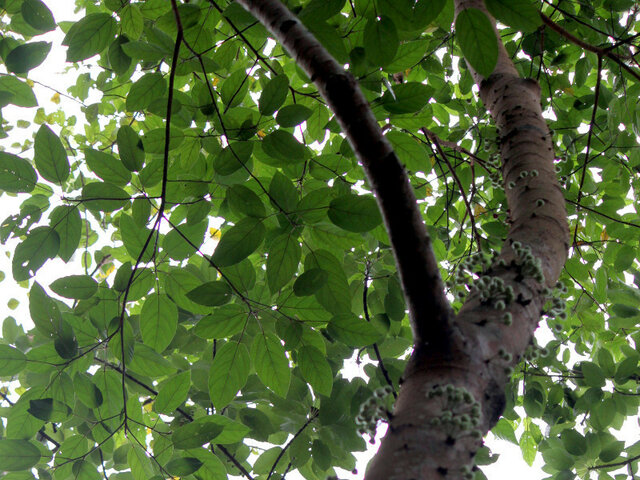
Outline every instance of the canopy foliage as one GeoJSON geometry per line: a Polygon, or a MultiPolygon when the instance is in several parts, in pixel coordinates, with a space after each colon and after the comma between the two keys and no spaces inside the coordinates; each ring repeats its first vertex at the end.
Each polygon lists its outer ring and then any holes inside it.
{"type": "MultiPolygon", "coordinates": [[[[11,249],[11,275],[28,293],[30,318],[4,318],[1,345],[0,469],[7,479],[76,479],[227,478],[277,479],[298,471],[305,479],[320,479],[356,468],[354,452],[365,451],[368,437],[356,421],[362,406],[378,395],[389,410],[414,340],[388,237],[366,176],[332,113],[308,77],[259,22],[237,3],[218,0],[75,1],[84,16],[74,23],[53,17],[50,0],[2,0],[0,54],[6,73],[0,74],[0,103],[11,120],[2,122],[3,150],[0,154],[0,195],[16,208],[0,224],[0,240],[11,249]],[[82,71],[61,95],[81,105],[81,117],[51,110],[42,89],[29,79],[32,72],[57,48],[64,48],[69,67],[82,71]],[[364,374],[348,380],[341,374],[345,361],[355,358],[364,374]],[[64,33],[63,46],[38,39],[53,30],[64,33]],[[28,140],[13,140],[18,128],[31,128],[28,140]],[[38,272],[53,263],[55,279],[38,272]]],[[[638,200],[639,177],[640,79],[637,66],[637,4],[632,0],[556,1],[486,0],[490,13],[498,19],[501,39],[521,75],[537,79],[556,151],[556,167],[566,200],[572,244],[559,291],[567,309],[546,308],[544,356],[533,346],[517,365],[507,389],[507,406],[493,434],[519,445],[528,464],[539,454],[551,478],[624,478],[637,470],[640,446],[618,432],[638,412],[640,289],[638,200]]],[[[467,257],[481,249],[488,258],[501,247],[511,224],[499,158],[499,134],[478,97],[471,69],[487,77],[495,66],[498,47],[489,18],[479,10],[467,9],[455,18],[453,0],[287,0],[286,4],[359,83],[377,120],[405,166],[455,311],[460,308],[477,275],[461,275],[467,257]]],[[[483,450],[478,464],[494,460],[483,450]]]]}

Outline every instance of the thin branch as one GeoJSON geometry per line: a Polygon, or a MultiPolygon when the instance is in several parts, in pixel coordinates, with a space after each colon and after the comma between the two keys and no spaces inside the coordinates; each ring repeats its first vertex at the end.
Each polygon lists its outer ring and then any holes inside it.
{"type": "MultiPolygon", "coordinates": [[[[592,136],[595,123],[600,93],[602,66],[602,56],[598,56],[597,82],[595,87],[594,102],[592,113],[587,140],[585,159],[583,164],[576,204],[577,203],[579,206],[582,194],[590,153],[592,136]]],[[[573,245],[576,245],[579,222],[579,217],[576,222],[573,239],[573,245]]]]}
{"type": "Polygon", "coordinates": [[[280,460],[286,451],[293,442],[308,426],[317,416],[320,410],[313,409],[307,420],[302,427],[301,426],[298,430],[282,449],[279,453],[274,462],[267,477],[267,480],[270,480],[280,460]]]}
{"type": "Polygon", "coordinates": [[[409,310],[415,345],[424,345],[427,341],[430,346],[444,351],[450,347],[448,341],[451,337],[453,311],[444,293],[444,287],[428,233],[406,172],[389,142],[384,136],[367,100],[359,88],[356,81],[327,51],[296,17],[278,0],[237,0],[240,4],[260,21],[292,55],[297,63],[315,84],[331,109],[362,165],[376,198],[385,223],[409,310]]]}
{"type": "Polygon", "coordinates": [[[248,480],[253,480],[253,477],[249,473],[242,465],[233,455],[233,454],[226,449],[223,445],[217,445],[217,447],[234,465],[248,480]]]}
{"type": "MultiPolygon", "coordinates": [[[[397,392],[385,366],[377,344],[378,343],[374,343],[373,346],[378,362],[380,370],[388,385],[391,387],[394,398],[397,399],[397,392]]],[[[363,291],[363,296],[362,298],[364,315],[367,322],[371,321],[369,316],[367,296],[368,296],[368,289],[370,277],[369,275],[370,265],[368,259],[365,268],[363,291]]]]}
{"type": "Polygon", "coordinates": [[[640,459],[640,455],[636,455],[625,460],[617,462],[606,464],[596,465],[589,467],[588,466],[588,470],[593,470],[609,468],[618,467],[624,466],[630,464],[630,463],[640,459]]]}
{"type": "MultiPolygon", "coordinates": [[[[155,389],[127,373],[123,371],[120,367],[97,357],[94,357],[96,361],[122,374],[127,378],[153,395],[155,396],[159,393],[155,389]]],[[[247,479],[253,480],[252,476],[247,471],[229,451],[221,445],[216,445],[219,450],[238,468],[247,479]]],[[[180,407],[175,410],[190,422],[194,420],[193,416],[180,407]]]]}
{"type": "Polygon", "coordinates": [[[482,238],[476,228],[476,222],[473,210],[466,195],[463,185],[456,172],[456,171],[451,164],[446,154],[443,150],[439,142],[437,137],[429,135],[427,129],[421,129],[422,133],[430,140],[434,143],[437,151],[440,156],[447,165],[450,173],[457,184],[471,222],[471,229],[478,246],[478,250],[482,251],[482,238]]]}
{"type": "Polygon", "coordinates": [[[620,223],[631,227],[640,228],[640,225],[629,222],[619,219],[615,218],[611,216],[594,209],[586,206],[570,199],[566,199],[566,202],[596,214],[613,221],[617,223],[620,223]]]}
{"type": "Polygon", "coordinates": [[[631,75],[637,80],[640,81],[640,74],[624,62],[620,56],[611,50],[616,47],[616,45],[607,47],[604,48],[592,45],[580,39],[567,31],[544,14],[540,13],[543,23],[561,35],[568,40],[586,50],[596,54],[600,60],[604,56],[612,60],[631,75]]]}

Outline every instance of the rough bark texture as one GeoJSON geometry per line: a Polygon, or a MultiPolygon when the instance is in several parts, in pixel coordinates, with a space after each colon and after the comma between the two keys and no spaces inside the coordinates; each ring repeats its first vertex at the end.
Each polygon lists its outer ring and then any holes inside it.
{"type": "Polygon", "coordinates": [[[386,139],[356,81],[326,50],[294,15],[278,0],[237,0],[240,4],[257,18],[291,54],[315,84],[336,117],[362,165],[375,195],[384,220],[394,253],[410,314],[415,339],[422,339],[446,336],[450,327],[451,309],[444,295],[444,287],[438,269],[438,265],[431,247],[431,241],[425,227],[406,173],[396,154],[386,139]]]}
{"type": "MultiPolygon", "coordinates": [[[[476,427],[484,434],[495,425],[504,408],[504,388],[508,379],[505,369],[516,364],[531,341],[545,301],[541,288],[554,286],[565,262],[568,245],[568,231],[563,195],[554,172],[554,155],[551,136],[541,111],[539,86],[534,80],[521,78],[503,46],[500,42],[498,62],[493,74],[486,79],[474,72],[474,77],[480,89],[480,96],[499,130],[503,177],[512,221],[510,231],[499,258],[504,260],[505,267],[494,266],[486,275],[502,278],[514,290],[515,300],[503,311],[480,302],[477,294],[470,295],[456,318],[452,350],[444,357],[441,352],[433,352],[428,345],[417,347],[406,372],[389,431],[368,472],[367,480],[464,478],[465,464],[470,465],[480,442],[465,434],[456,436],[429,424],[431,418],[440,416],[443,408],[441,398],[429,399],[425,396],[435,387],[449,384],[464,388],[481,404],[481,423],[476,427]],[[532,255],[540,259],[545,280],[543,285],[528,277],[524,278],[515,262],[513,246],[516,241],[531,248],[532,255]],[[506,311],[512,314],[513,323],[509,326],[499,321],[506,311]],[[513,357],[509,363],[500,356],[501,351],[513,357]],[[538,176],[528,175],[535,170],[538,176]],[[528,172],[523,179],[520,172],[528,172]]],[[[477,8],[489,15],[482,0],[456,0],[456,14],[467,8],[477,8]]]]}
{"type": "MultiPolygon", "coordinates": [[[[474,73],[482,99],[499,129],[504,182],[514,188],[505,188],[511,213],[511,228],[500,257],[505,263],[492,267],[485,275],[500,278],[515,291],[515,299],[502,310],[487,302],[481,302],[477,293],[471,294],[455,319],[443,294],[443,287],[430,243],[405,172],[381,131],[355,81],[324,49],[294,16],[277,0],[238,0],[275,35],[315,83],[335,114],[363,166],[375,193],[390,236],[409,309],[415,336],[415,349],[403,378],[403,383],[388,432],[366,475],[367,480],[463,479],[481,442],[469,428],[461,429],[442,421],[442,413],[449,409],[456,416],[469,413],[472,407],[467,403],[446,399],[447,394],[438,394],[443,387],[470,395],[479,405],[481,414],[476,433],[485,434],[497,421],[504,407],[504,388],[508,379],[505,369],[514,365],[530,343],[545,301],[541,288],[554,285],[563,267],[568,246],[568,233],[563,195],[555,177],[552,141],[541,111],[539,86],[534,80],[521,79],[501,43],[497,68],[487,80],[474,73]],[[516,241],[531,248],[531,253],[540,260],[545,280],[542,284],[523,274],[512,247],[516,241]],[[500,321],[505,312],[511,313],[514,322],[509,327],[500,321]],[[520,174],[535,170],[538,176],[520,174]],[[503,360],[506,354],[513,356],[510,361],[503,360]]],[[[482,0],[455,0],[457,13],[466,8],[477,8],[489,15],[482,0]]]]}

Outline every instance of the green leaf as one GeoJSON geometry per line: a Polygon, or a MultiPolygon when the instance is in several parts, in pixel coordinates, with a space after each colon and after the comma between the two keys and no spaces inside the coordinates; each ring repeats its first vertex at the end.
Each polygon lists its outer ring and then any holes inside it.
{"type": "Polygon", "coordinates": [[[85,406],[91,409],[98,408],[103,402],[103,397],[100,390],[91,380],[90,376],[79,371],[74,378],[74,385],[77,397],[85,406]]]}
{"type": "Polygon", "coordinates": [[[37,67],[45,60],[51,49],[51,43],[41,41],[39,42],[33,42],[20,45],[13,49],[5,58],[5,65],[8,71],[18,74],[24,74],[37,67]]]}
{"type": "Polygon", "coordinates": [[[101,52],[109,45],[116,33],[117,29],[117,23],[113,17],[106,13],[91,13],[72,25],[61,44],[68,46],[67,55],[67,62],[73,62],[82,61],[95,55],[101,52]]]}
{"type": "Polygon", "coordinates": [[[605,385],[605,376],[601,368],[596,364],[592,362],[581,362],[581,369],[584,376],[585,381],[589,386],[596,387],[601,387],[605,385]]]}
{"type": "Polygon", "coordinates": [[[337,226],[345,230],[358,233],[369,231],[379,225],[382,221],[375,199],[371,196],[358,196],[349,194],[338,197],[331,201],[328,212],[329,219],[337,226]]]}
{"type": "Polygon", "coordinates": [[[332,464],[332,456],[331,451],[327,445],[319,439],[313,441],[311,452],[312,450],[312,457],[314,462],[320,469],[324,471],[330,469],[332,464]]]}
{"type": "Polygon", "coordinates": [[[31,318],[38,330],[48,336],[52,336],[58,329],[62,319],[58,306],[46,293],[42,287],[35,281],[29,293],[29,306],[31,318]]]}
{"type": "Polygon", "coordinates": [[[297,236],[291,233],[287,233],[279,236],[274,239],[268,253],[266,265],[267,281],[271,292],[276,292],[290,281],[296,272],[300,261],[301,253],[301,248],[297,236]]]}
{"type": "Polygon", "coordinates": [[[174,260],[182,260],[187,258],[195,253],[197,248],[201,246],[208,224],[207,220],[194,225],[184,224],[176,226],[167,234],[163,240],[162,245],[163,250],[174,260]]]}
{"type": "Polygon", "coordinates": [[[49,8],[40,0],[24,0],[21,6],[21,12],[24,19],[27,24],[36,30],[43,33],[56,29],[56,22],[49,8]]]}
{"type": "Polygon", "coordinates": [[[276,112],[285,101],[288,93],[289,83],[288,77],[284,74],[280,74],[269,80],[262,91],[259,101],[259,110],[262,115],[269,116],[276,112]]]}
{"type": "Polygon", "coordinates": [[[92,149],[84,150],[85,159],[89,168],[97,175],[105,181],[118,186],[125,186],[131,181],[131,173],[123,164],[110,154],[92,149]]]}
{"type": "Polygon", "coordinates": [[[298,351],[298,355],[297,362],[303,377],[313,388],[316,393],[329,397],[331,393],[333,385],[333,374],[330,366],[326,359],[326,355],[316,348],[310,345],[306,346],[302,346],[298,351]]]}
{"type": "Polygon", "coordinates": [[[126,99],[126,107],[127,111],[141,111],[147,108],[156,99],[165,96],[167,88],[167,84],[163,74],[159,72],[154,73],[148,73],[144,75],[132,85],[126,99]]]}
{"type": "Polygon", "coordinates": [[[187,293],[187,297],[194,302],[201,305],[210,306],[219,306],[228,303],[232,298],[232,289],[226,281],[211,281],[203,284],[187,293]]]}
{"type": "MultiPolygon", "coordinates": [[[[166,129],[163,127],[148,131],[143,138],[143,143],[145,152],[150,153],[163,154],[166,148],[166,129]]],[[[170,132],[170,137],[169,150],[174,150],[182,144],[184,140],[184,130],[171,127],[170,132]]]]}
{"type": "Polygon", "coordinates": [[[0,439],[0,470],[9,472],[14,471],[28,470],[39,462],[41,457],[40,450],[31,442],[24,440],[0,439]]]}
{"type": "Polygon", "coordinates": [[[137,171],[141,169],[144,162],[145,154],[142,141],[136,132],[129,125],[124,125],[118,130],[117,137],[117,144],[121,160],[126,168],[131,171],[137,171]]]}
{"type": "Polygon", "coordinates": [[[93,182],[85,185],[82,190],[82,199],[83,203],[88,209],[107,212],[111,212],[122,208],[129,203],[130,197],[128,193],[122,189],[114,185],[107,182],[93,182]]]}
{"type": "Polygon", "coordinates": [[[154,402],[154,409],[157,413],[172,414],[187,398],[191,382],[191,375],[189,370],[175,375],[164,382],[161,386],[154,402]]]}
{"type": "Polygon", "coordinates": [[[348,284],[343,265],[334,255],[325,250],[317,250],[307,255],[305,262],[305,272],[314,268],[319,268],[327,272],[328,276],[326,283],[316,291],[315,296],[319,303],[329,312],[336,314],[344,314],[351,311],[351,297],[348,284]]]}
{"type": "Polygon", "coordinates": [[[438,16],[445,6],[447,0],[378,0],[377,6],[380,10],[381,14],[389,15],[394,21],[400,30],[417,30],[422,29],[434,21],[438,16]]]}
{"type": "Polygon", "coordinates": [[[171,342],[176,332],[178,319],[178,311],[174,302],[166,294],[153,294],[144,301],[140,314],[140,330],[144,343],[158,352],[162,352],[171,342]]]}
{"type": "Polygon", "coordinates": [[[400,161],[404,163],[408,169],[414,172],[419,171],[427,172],[431,170],[432,166],[429,160],[429,156],[423,145],[415,139],[408,135],[397,131],[389,131],[386,136],[392,145],[400,161]]]}
{"type": "Polygon", "coordinates": [[[45,398],[43,399],[30,400],[28,412],[35,417],[41,420],[55,422],[63,422],[70,416],[71,411],[70,407],[51,398],[45,398]]]}
{"type": "Polygon", "coordinates": [[[18,373],[24,369],[26,365],[26,356],[20,350],[8,345],[0,344],[0,376],[12,376],[18,373]]]}
{"type": "Polygon", "coordinates": [[[244,387],[248,378],[250,367],[250,360],[249,353],[245,345],[234,342],[228,342],[218,349],[212,363],[209,373],[208,385],[210,398],[215,408],[219,410],[225,407],[235,398],[238,391],[244,387]]]}
{"type": "Polygon", "coordinates": [[[307,147],[299,142],[293,135],[283,130],[277,130],[265,136],[262,142],[262,146],[265,153],[271,157],[282,162],[283,165],[289,165],[298,163],[303,161],[310,156],[307,147]]]}
{"type": "Polygon", "coordinates": [[[523,405],[526,412],[529,417],[540,417],[544,411],[546,401],[545,394],[541,387],[536,382],[528,386],[523,399],[523,405]]]}
{"type": "Polygon", "coordinates": [[[120,10],[119,15],[121,20],[120,24],[124,33],[130,38],[134,40],[138,39],[142,34],[144,27],[144,18],[137,4],[127,4],[120,10]]]}
{"type": "Polygon", "coordinates": [[[34,151],[34,162],[41,176],[45,179],[60,185],[68,178],[70,171],[70,167],[65,149],[59,137],[46,125],[42,125],[35,136],[34,151]]]}
{"type": "Polygon", "coordinates": [[[487,0],[486,5],[491,14],[497,19],[507,25],[524,32],[533,32],[543,23],[537,7],[531,0],[487,0]]]}
{"type": "Polygon", "coordinates": [[[604,431],[612,422],[616,413],[615,405],[613,399],[608,398],[591,409],[591,414],[589,419],[590,423],[595,430],[604,431]]]}
{"type": "MultiPolygon", "coordinates": [[[[29,193],[34,189],[37,181],[37,174],[29,162],[15,155],[4,152],[0,152],[0,190],[11,193],[29,193]]],[[[0,77],[1,79],[6,77],[0,77]]]]}
{"type": "Polygon", "coordinates": [[[300,104],[295,104],[281,107],[276,116],[276,122],[282,127],[294,127],[300,124],[309,118],[312,114],[312,110],[300,104]]]}
{"type": "Polygon", "coordinates": [[[532,466],[536,456],[537,448],[537,444],[533,436],[529,431],[524,431],[520,439],[519,443],[523,456],[523,458],[528,465],[532,466]]]}
{"type": "Polygon", "coordinates": [[[272,334],[260,334],[255,337],[251,347],[251,357],[253,365],[262,383],[281,397],[285,397],[289,388],[290,378],[290,373],[289,362],[287,358],[283,347],[279,339],[272,334]]]}
{"type": "Polygon", "coordinates": [[[277,208],[282,209],[286,212],[294,210],[298,203],[298,193],[292,182],[280,172],[276,172],[272,178],[269,187],[269,195],[272,203],[276,204],[277,208]]]}
{"type": "Polygon", "coordinates": [[[623,271],[628,270],[632,266],[634,261],[636,257],[636,253],[634,248],[630,246],[626,245],[619,250],[614,263],[614,269],[617,271],[623,271]]]}
{"type": "Polygon", "coordinates": [[[393,93],[390,91],[385,92],[382,98],[382,106],[389,112],[395,114],[402,114],[418,112],[428,103],[431,97],[432,88],[421,83],[413,82],[409,82],[393,86],[393,93]]]}
{"type": "Polygon", "coordinates": [[[328,279],[329,275],[327,272],[319,268],[313,268],[306,271],[297,278],[293,286],[293,290],[295,295],[300,297],[312,295],[319,289],[324,286],[328,279]]]}
{"type": "Polygon", "coordinates": [[[396,54],[392,62],[388,64],[384,68],[385,71],[392,73],[402,72],[419,64],[423,59],[428,43],[426,40],[416,40],[418,41],[405,42],[400,45],[396,54]]]}
{"type": "Polygon", "coordinates": [[[232,108],[239,105],[244,100],[249,88],[250,81],[244,68],[240,68],[223,81],[220,91],[221,97],[224,104],[228,108],[232,108]]]}
{"type": "Polygon", "coordinates": [[[81,236],[82,221],[77,207],[63,206],[54,208],[50,215],[50,225],[59,236],[59,249],[58,254],[61,259],[66,262],[70,260],[79,244],[81,236]]]}
{"type": "Polygon", "coordinates": [[[134,442],[128,452],[127,459],[128,466],[130,466],[134,480],[146,480],[154,478],[153,476],[154,472],[150,459],[146,454],[145,450],[141,446],[134,442]]]}
{"type": "Polygon", "coordinates": [[[248,321],[248,315],[246,310],[242,306],[233,304],[224,306],[215,310],[215,314],[208,315],[200,319],[194,328],[194,334],[202,338],[228,338],[243,330],[246,326],[248,321]]]}
{"type": "Polygon", "coordinates": [[[492,25],[488,17],[480,10],[473,8],[467,8],[459,13],[455,22],[456,38],[466,59],[473,68],[481,75],[486,78],[492,73],[496,65],[498,56],[498,48],[496,36],[492,25]]]}
{"type": "Polygon", "coordinates": [[[363,319],[359,318],[352,314],[337,315],[333,317],[327,329],[329,334],[346,344],[353,347],[364,347],[372,344],[380,339],[380,333],[372,324],[367,322],[363,319]]]}
{"type": "Polygon", "coordinates": [[[180,458],[175,458],[169,461],[164,467],[167,472],[171,475],[175,477],[181,477],[193,474],[201,468],[203,464],[203,462],[196,458],[190,457],[184,457],[180,458]]]}
{"type": "Polygon", "coordinates": [[[118,75],[122,75],[127,72],[131,65],[132,61],[131,57],[125,52],[125,46],[129,45],[129,40],[125,35],[120,35],[109,45],[108,56],[109,63],[114,72],[118,75]]]}
{"type": "Polygon", "coordinates": [[[50,284],[50,288],[59,295],[66,298],[77,299],[87,299],[92,297],[98,290],[98,284],[94,279],[86,275],[72,275],[57,279],[50,284]]]}
{"type": "Polygon", "coordinates": [[[191,422],[176,429],[173,433],[171,438],[175,449],[183,450],[199,447],[213,439],[222,432],[223,426],[216,423],[209,417],[202,417],[191,422]]]}
{"type": "Polygon", "coordinates": [[[576,431],[572,429],[568,429],[561,432],[561,437],[562,443],[567,452],[575,456],[581,456],[587,452],[587,443],[585,439],[581,434],[576,431]]]}
{"type": "Polygon", "coordinates": [[[266,216],[266,211],[263,203],[258,196],[258,195],[248,188],[242,185],[232,185],[227,191],[227,200],[231,209],[239,215],[246,215],[252,217],[262,218],[266,216]]]}
{"type": "MultiPolygon", "coordinates": [[[[33,107],[38,105],[35,95],[31,87],[27,83],[20,80],[16,77],[12,75],[4,75],[0,77],[0,94],[6,95],[6,98],[0,102],[0,107],[10,104],[8,103],[21,107],[33,107]]],[[[8,155],[3,152],[4,155],[8,155]]]]}
{"type": "Polygon", "coordinates": [[[247,434],[249,430],[246,426],[229,418],[226,416],[213,414],[209,416],[210,421],[218,425],[223,427],[222,431],[216,436],[213,439],[215,444],[232,444],[241,441],[247,434]]]}
{"type": "Polygon", "coordinates": [[[241,261],[255,251],[261,244],[265,236],[266,230],[260,219],[248,217],[241,220],[235,225],[224,232],[216,248],[212,257],[212,261],[219,267],[224,267],[233,265],[241,261]]]}
{"type": "Polygon", "coordinates": [[[29,279],[48,259],[53,258],[57,255],[60,245],[60,237],[56,231],[48,227],[37,227],[30,231],[25,240],[16,247],[12,263],[12,270],[15,281],[23,281],[29,279]]]}
{"type": "Polygon", "coordinates": [[[251,156],[253,149],[253,142],[247,142],[237,142],[231,143],[218,154],[214,160],[213,165],[214,170],[220,175],[227,176],[235,172],[245,165],[251,156]]]}
{"type": "Polygon", "coordinates": [[[380,16],[382,17],[369,19],[366,24],[364,30],[363,38],[366,56],[369,63],[375,66],[384,66],[390,63],[394,58],[399,46],[398,34],[394,23],[392,19],[386,16],[380,16]]]}
{"type": "Polygon", "coordinates": [[[131,258],[135,261],[139,260],[144,263],[149,262],[152,258],[154,253],[155,237],[155,233],[145,228],[141,228],[129,215],[121,214],[119,224],[120,232],[124,246],[131,258]]]}

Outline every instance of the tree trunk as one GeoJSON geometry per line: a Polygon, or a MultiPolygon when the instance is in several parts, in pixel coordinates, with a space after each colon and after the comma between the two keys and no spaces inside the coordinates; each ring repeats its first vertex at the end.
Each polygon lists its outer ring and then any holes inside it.
{"type": "MultiPolygon", "coordinates": [[[[414,351],[403,376],[403,382],[387,433],[366,474],[367,480],[468,478],[482,437],[495,425],[505,406],[504,390],[512,367],[517,363],[531,341],[550,288],[554,287],[564,264],[568,247],[568,232],[563,195],[555,176],[552,139],[541,112],[539,86],[535,80],[520,78],[503,45],[499,43],[499,58],[494,72],[486,79],[474,72],[481,98],[499,129],[503,176],[511,217],[511,228],[498,259],[484,272],[485,282],[502,282],[502,290],[512,289],[513,295],[481,297],[480,286],[472,290],[459,314],[455,317],[446,299],[436,260],[405,172],[382,133],[356,83],[291,13],[277,0],[238,0],[275,35],[314,82],[331,107],[364,168],[377,199],[390,236],[414,331],[414,351]]],[[[467,8],[478,8],[491,18],[482,0],[456,0],[456,14],[467,8]]]]}

